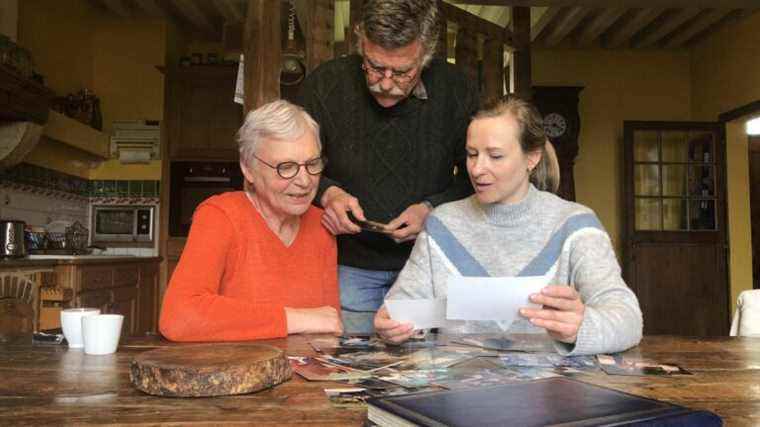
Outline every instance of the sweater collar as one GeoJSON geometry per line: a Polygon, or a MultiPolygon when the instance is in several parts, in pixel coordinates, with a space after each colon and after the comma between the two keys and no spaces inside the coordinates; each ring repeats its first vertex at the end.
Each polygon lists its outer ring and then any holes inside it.
{"type": "Polygon", "coordinates": [[[539,196],[539,192],[530,182],[528,192],[523,200],[513,204],[494,203],[490,204],[480,204],[474,196],[472,199],[483,213],[487,222],[496,225],[510,225],[519,222],[530,221],[535,210],[534,207],[536,204],[539,196]]]}

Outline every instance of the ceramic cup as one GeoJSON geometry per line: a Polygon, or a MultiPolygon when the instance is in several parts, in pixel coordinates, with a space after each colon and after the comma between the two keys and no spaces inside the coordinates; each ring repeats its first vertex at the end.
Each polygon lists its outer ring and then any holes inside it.
{"type": "Polygon", "coordinates": [[[98,314],[98,315],[82,317],[82,333],[84,341],[84,353],[94,355],[102,355],[114,353],[118,347],[124,316],[116,314],[98,314]]]}
{"type": "Polygon", "coordinates": [[[82,325],[81,318],[100,314],[100,310],[96,308],[70,308],[60,311],[62,331],[68,343],[69,348],[83,348],[82,325]]]}

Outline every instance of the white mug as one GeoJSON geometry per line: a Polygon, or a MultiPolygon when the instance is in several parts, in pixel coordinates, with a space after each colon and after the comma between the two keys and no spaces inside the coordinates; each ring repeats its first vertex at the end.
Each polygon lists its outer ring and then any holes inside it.
{"type": "Polygon", "coordinates": [[[68,343],[69,348],[82,348],[83,346],[82,325],[81,318],[100,314],[100,309],[94,308],[68,308],[70,309],[65,309],[60,312],[61,324],[63,333],[68,343]]]}
{"type": "Polygon", "coordinates": [[[101,314],[82,318],[82,333],[84,341],[84,353],[94,355],[102,355],[114,353],[118,347],[124,316],[116,314],[101,314]]]}

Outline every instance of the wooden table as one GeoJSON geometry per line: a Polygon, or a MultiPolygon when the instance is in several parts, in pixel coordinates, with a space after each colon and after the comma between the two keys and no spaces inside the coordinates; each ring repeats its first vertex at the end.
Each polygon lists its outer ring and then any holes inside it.
{"type": "MultiPolygon", "coordinates": [[[[74,424],[147,424],[172,423],[176,425],[228,424],[283,425],[300,424],[333,425],[362,425],[367,411],[361,408],[339,408],[331,405],[322,390],[331,383],[305,381],[294,375],[293,379],[277,387],[254,394],[216,398],[163,398],[146,395],[131,386],[128,371],[129,363],[137,353],[159,346],[176,345],[155,339],[130,340],[120,347],[116,354],[104,356],[90,356],[64,346],[36,345],[20,342],[0,346],[0,425],[19,424],[47,425],[74,424]]],[[[693,372],[693,376],[671,377],[639,377],[609,376],[601,372],[577,375],[577,379],[640,395],[716,412],[729,425],[760,425],[760,338],[717,338],[705,339],[657,336],[645,337],[640,346],[633,350],[638,355],[665,363],[675,363],[693,372]]],[[[289,355],[312,355],[313,351],[307,343],[309,337],[295,336],[289,338],[261,342],[284,348],[289,355]]]]}

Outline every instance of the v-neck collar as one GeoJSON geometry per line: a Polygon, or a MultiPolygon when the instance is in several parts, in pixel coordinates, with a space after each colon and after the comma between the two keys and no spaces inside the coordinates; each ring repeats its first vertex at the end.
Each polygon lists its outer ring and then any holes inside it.
{"type": "Polygon", "coordinates": [[[271,229],[260,211],[255,206],[251,197],[247,192],[243,192],[245,201],[253,215],[255,221],[260,222],[264,229],[266,229],[268,236],[279,244],[282,249],[287,250],[292,250],[298,243],[302,239],[300,239],[302,232],[303,214],[299,220],[298,228],[293,239],[289,245],[285,244],[275,231],[271,229]]]}

